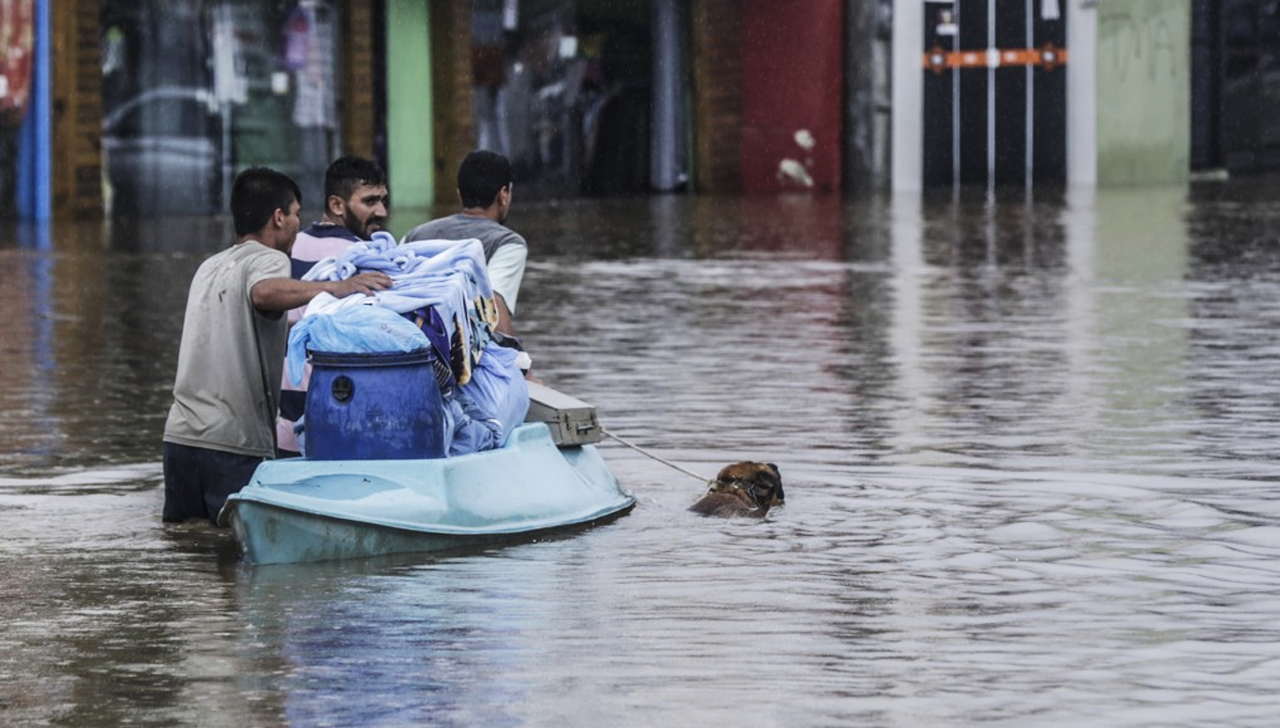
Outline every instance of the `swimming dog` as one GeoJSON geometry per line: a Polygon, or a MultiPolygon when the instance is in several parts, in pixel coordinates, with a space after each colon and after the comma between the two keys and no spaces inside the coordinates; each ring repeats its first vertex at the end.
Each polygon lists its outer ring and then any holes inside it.
{"type": "Polygon", "coordinates": [[[730,517],[743,516],[763,518],[771,507],[784,504],[784,492],[778,467],[771,463],[747,462],[734,463],[722,469],[715,480],[711,482],[707,493],[688,510],[706,516],[730,517]]]}

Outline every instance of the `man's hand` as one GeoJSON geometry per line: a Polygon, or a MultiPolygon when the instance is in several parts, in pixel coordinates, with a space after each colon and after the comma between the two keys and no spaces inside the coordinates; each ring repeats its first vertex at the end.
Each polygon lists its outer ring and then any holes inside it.
{"type": "Polygon", "coordinates": [[[319,281],[313,282],[299,281],[288,278],[267,279],[255,284],[250,293],[254,306],[263,311],[286,311],[293,308],[307,305],[315,295],[325,291],[339,299],[355,293],[362,293],[368,295],[391,288],[393,280],[383,272],[364,272],[342,281],[319,281]]]}
{"type": "Polygon", "coordinates": [[[342,298],[355,293],[362,293],[366,295],[370,295],[376,292],[388,289],[393,285],[392,279],[384,273],[373,271],[358,274],[342,281],[335,282],[335,290],[330,292],[336,297],[342,298]]]}

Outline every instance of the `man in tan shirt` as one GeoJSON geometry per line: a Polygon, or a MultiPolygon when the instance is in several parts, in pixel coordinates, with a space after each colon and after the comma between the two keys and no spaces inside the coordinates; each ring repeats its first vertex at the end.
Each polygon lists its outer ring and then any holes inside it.
{"type": "Polygon", "coordinates": [[[298,231],[301,194],[296,183],[284,174],[265,168],[250,168],[239,175],[232,186],[231,209],[238,242],[203,262],[194,276],[188,295],[171,409],[164,430],[165,522],[201,517],[214,522],[226,498],[247,484],[258,464],[275,455],[275,425],[287,335],[286,310],[308,303],[317,293],[326,292],[337,297],[384,290],[392,285],[389,276],[376,272],[363,273],[342,281],[305,282],[292,279],[289,255],[298,231]]]}

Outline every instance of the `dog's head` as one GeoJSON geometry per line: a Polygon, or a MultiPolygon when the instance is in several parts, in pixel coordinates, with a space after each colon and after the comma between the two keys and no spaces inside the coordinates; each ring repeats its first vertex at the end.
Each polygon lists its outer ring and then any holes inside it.
{"type": "Polygon", "coordinates": [[[784,501],[784,492],[779,470],[775,464],[744,461],[723,467],[710,487],[709,492],[741,491],[751,496],[757,506],[765,508],[782,505],[784,501]]]}

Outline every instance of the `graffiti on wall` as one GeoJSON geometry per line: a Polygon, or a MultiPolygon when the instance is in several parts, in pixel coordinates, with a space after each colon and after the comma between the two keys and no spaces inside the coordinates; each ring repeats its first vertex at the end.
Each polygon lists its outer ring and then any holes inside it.
{"type": "Polygon", "coordinates": [[[1115,78],[1122,83],[1129,80],[1132,74],[1142,74],[1146,82],[1164,78],[1178,78],[1180,74],[1180,46],[1169,18],[1160,13],[1135,13],[1120,7],[1103,5],[1098,18],[1100,38],[1108,40],[1103,45],[1110,50],[1104,58],[1115,78]]]}
{"type": "Polygon", "coordinates": [[[1189,163],[1190,56],[1189,43],[1191,19],[1190,0],[1115,0],[1098,4],[1097,97],[1098,180],[1103,184],[1127,184],[1138,181],[1176,180],[1185,176],[1189,163]]]}

